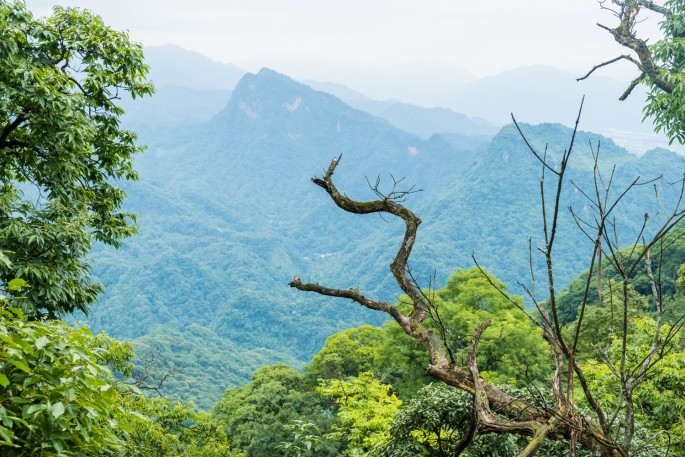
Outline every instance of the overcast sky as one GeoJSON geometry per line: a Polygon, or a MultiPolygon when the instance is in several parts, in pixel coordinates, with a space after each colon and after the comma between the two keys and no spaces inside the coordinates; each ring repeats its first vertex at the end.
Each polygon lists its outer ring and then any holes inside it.
{"type": "MultiPolygon", "coordinates": [[[[594,24],[599,21],[612,25],[614,18],[606,11],[601,11],[596,0],[347,0],[163,0],[27,0],[28,7],[38,15],[48,15],[54,3],[88,8],[103,16],[108,24],[118,29],[126,29],[134,39],[148,45],[172,43],[201,53],[215,60],[234,63],[251,72],[263,66],[270,66],[302,78],[321,78],[321,68],[342,64],[363,68],[373,65],[389,65],[420,60],[450,62],[467,68],[477,76],[485,76],[524,65],[542,64],[580,73],[597,63],[625,52],[594,24]]],[[[604,72],[627,81],[631,79],[635,71],[626,66],[604,72]]],[[[642,26],[654,29],[657,21],[653,19],[642,26]]]]}

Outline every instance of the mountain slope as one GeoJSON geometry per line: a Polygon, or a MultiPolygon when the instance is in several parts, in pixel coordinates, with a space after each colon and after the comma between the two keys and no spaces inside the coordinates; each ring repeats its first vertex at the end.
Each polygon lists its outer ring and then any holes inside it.
{"type": "MultiPolygon", "coordinates": [[[[87,321],[97,331],[103,329],[117,337],[137,338],[138,347],[154,347],[187,369],[179,375],[172,394],[191,396],[192,376],[211,366],[211,381],[203,380],[202,405],[211,404],[225,388],[244,380],[256,363],[306,362],[332,332],[364,323],[379,324],[385,317],[345,302],[295,292],[286,285],[295,273],[305,280],[341,287],[357,287],[376,297],[392,301],[399,293],[388,268],[403,234],[403,224],[389,218],[352,216],[336,208],[324,192],[309,181],[312,176],[321,175],[333,157],[343,156],[336,172],[336,184],[351,197],[362,200],[379,198],[368,187],[380,176],[382,193],[391,191],[394,177],[400,190],[416,185],[424,191],[410,195],[406,202],[423,220],[412,262],[415,272],[423,282],[435,272],[438,286],[458,267],[471,266],[470,253],[475,251],[482,264],[511,285],[527,276],[528,266],[527,239],[539,225],[538,183],[540,168],[511,125],[505,128],[486,145],[460,148],[438,135],[426,140],[392,127],[385,121],[350,107],[331,95],[313,90],[269,69],[243,76],[226,107],[207,123],[185,126],[163,135],[147,134],[150,150],[136,161],[142,181],[126,185],[129,209],[139,213],[140,233],[119,251],[101,248],[95,253],[96,273],[109,287],[87,321]],[[164,334],[185,340],[181,345],[164,343],[164,334]],[[213,341],[214,354],[203,350],[203,341],[213,341]],[[216,352],[223,353],[224,364],[217,364],[216,352]]],[[[577,183],[587,185],[591,176],[588,142],[602,142],[602,156],[610,163],[619,163],[618,184],[638,174],[677,173],[683,169],[679,156],[657,150],[640,159],[596,134],[580,133],[578,139],[577,183]]],[[[583,268],[582,236],[568,229],[566,220],[559,246],[560,287],[583,268]]],[[[538,148],[549,142],[552,157],[566,146],[571,132],[561,125],[523,126],[538,148]]],[[[646,207],[639,198],[628,210],[627,222],[641,221],[646,207]]],[[[567,204],[582,204],[571,188],[567,204]]]]}
{"type": "Polygon", "coordinates": [[[353,107],[384,119],[395,127],[425,138],[429,138],[434,134],[458,134],[472,136],[478,135],[491,136],[497,132],[498,127],[482,118],[471,118],[465,115],[446,108],[427,108],[398,101],[393,99],[382,101],[374,100],[343,85],[331,83],[324,83],[313,81],[308,81],[304,83],[316,89],[334,95],[353,107]]]}
{"type": "MultiPolygon", "coordinates": [[[[333,275],[340,259],[345,257],[350,273],[344,277],[380,292],[391,283],[385,263],[394,246],[382,243],[385,253],[372,259],[362,256],[344,257],[351,236],[377,248],[377,230],[397,232],[398,226],[376,218],[372,220],[341,216],[308,180],[342,153],[341,183],[360,195],[370,196],[365,175],[372,181],[381,173],[386,184],[389,172],[412,183],[425,180],[427,190],[448,182],[454,169],[471,156],[438,137],[427,141],[389,126],[385,121],[349,107],[336,98],[297,83],[268,69],[256,75],[246,75],[235,89],[228,105],[209,122],[157,136],[151,131],[146,134],[150,150],[137,161],[141,182],[126,185],[129,209],[139,213],[140,233],[120,250],[101,248],[96,253],[96,275],[109,285],[99,305],[94,306],[87,322],[97,331],[104,329],[118,338],[139,338],[139,347],[149,346],[150,334],[183,333],[189,328],[199,328],[231,343],[231,360],[237,361],[236,351],[263,351],[262,363],[306,361],[332,332],[366,322],[380,323],[384,317],[357,309],[350,310],[347,304],[294,293],[287,285],[293,274],[324,279],[333,275]],[[360,281],[356,276],[359,265],[366,265],[372,274],[360,281]]],[[[213,384],[214,390],[204,395],[215,399],[237,379],[230,363],[220,368],[226,375],[226,384],[213,384]]],[[[251,370],[238,370],[244,382],[251,370]]],[[[171,351],[164,351],[173,360],[177,355],[171,351]]],[[[394,292],[383,291],[390,298],[394,292]]]]}

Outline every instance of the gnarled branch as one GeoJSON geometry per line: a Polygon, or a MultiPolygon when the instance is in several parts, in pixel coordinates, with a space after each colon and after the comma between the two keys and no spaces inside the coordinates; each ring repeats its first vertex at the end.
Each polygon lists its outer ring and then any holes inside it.
{"type": "MultiPolygon", "coordinates": [[[[636,36],[635,28],[641,8],[645,8],[667,17],[672,16],[672,11],[668,8],[657,4],[649,0],[612,0],[612,3],[618,6],[619,10],[611,10],[619,19],[619,24],[614,28],[598,23],[597,25],[611,34],[616,42],[634,52],[637,58],[626,55],[621,56],[594,66],[585,76],[577,79],[581,80],[586,78],[597,69],[623,59],[632,62],[640,72],[640,76],[634,79],[620,97],[623,102],[638,84],[647,80],[666,93],[672,93],[675,88],[674,84],[664,77],[661,67],[655,62],[646,40],[636,36]]],[[[610,9],[603,6],[606,1],[600,1],[600,6],[604,9],[610,9]]]]}
{"type": "MultiPolygon", "coordinates": [[[[570,426],[570,421],[561,420],[557,412],[541,409],[530,403],[519,399],[489,384],[480,377],[476,363],[477,341],[490,323],[485,322],[476,327],[472,335],[473,340],[467,365],[457,366],[449,360],[439,337],[423,325],[425,318],[430,315],[430,309],[425,296],[408,275],[407,263],[416,239],[417,230],[422,221],[414,213],[389,196],[374,201],[355,201],[340,192],[334,184],[332,178],[339,161],[340,157],[333,159],[322,178],[313,178],[312,182],[326,191],[338,207],[350,213],[359,214],[385,213],[399,217],[405,224],[404,237],[390,268],[398,285],[412,300],[412,309],[409,315],[403,314],[397,306],[368,298],[357,289],[338,289],[301,281],[297,276],[289,283],[290,287],[331,297],[347,298],[367,308],[384,312],[392,317],[408,335],[427,346],[430,353],[431,362],[427,369],[427,373],[450,385],[475,395],[476,418],[479,431],[483,433],[510,433],[534,437],[521,452],[522,456],[532,456],[546,437],[557,440],[569,440],[579,432],[570,426]]],[[[600,441],[604,439],[601,429],[595,426],[588,426],[581,431],[577,440],[590,449],[601,450],[600,441]]],[[[612,455],[604,449],[604,455],[612,455]]]]}

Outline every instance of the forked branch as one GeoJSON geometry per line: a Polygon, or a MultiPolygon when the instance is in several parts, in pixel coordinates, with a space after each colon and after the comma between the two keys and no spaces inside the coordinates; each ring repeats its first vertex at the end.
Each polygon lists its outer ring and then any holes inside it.
{"type": "MultiPolygon", "coordinates": [[[[390,269],[398,285],[411,298],[412,310],[407,316],[397,306],[368,298],[357,289],[338,289],[301,281],[296,275],[289,285],[293,288],[326,296],[350,299],[367,308],[383,312],[391,316],[400,326],[406,334],[427,346],[431,360],[427,373],[450,385],[474,395],[474,416],[479,433],[517,434],[533,437],[519,455],[532,456],[546,438],[568,440],[576,437],[579,432],[569,421],[560,420],[558,412],[541,409],[528,402],[520,400],[491,385],[481,378],[477,368],[476,357],[479,339],[490,323],[485,321],[474,330],[467,364],[460,367],[450,360],[439,336],[422,324],[430,314],[431,308],[427,298],[408,272],[407,264],[414,245],[421,220],[412,212],[397,201],[407,195],[395,194],[379,195],[382,199],[370,201],[355,201],[340,192],[334,184],[332,178],[340,160],[340,156],[332,161],[322,178],[313,178],[312,182],[326,191],[338,207],[353,214],[384,213],[394,215],[405,222],[405,231],[402,242],[392,263],[390,269]]],[[[600,428],[590,424],[581,431],[577,440],[589,449],[595,449],[607,456],[613,455],[600,445],[604,438],[600,428]]]]}
{"type": "Polygon", "coordinates": [[[666,18],[670,17],[673,13],[671,9],[648,0],[614,0],[610,2],[618,8],[611,9],[604,6],[607,0],[599,0],[600,8],[610,10],[619,20],[618,25],[614,28],[601,24],[596,24],[611,34],[616,42],[634,52],[636,57],[628,55],[623,55],[595,66],[584,76],[578,79],[578,81],[585,79],[597,69],[621,60],[627,60],[634,64],[640,72],[639,76],[633,80],[619,99],[624,101],[638,84],[647,80],[666,93],[672,93],[675,86],[664,73],[662,68],[656,63],[646,39],[639,38],[635,31],[635,26],[638,21],[641,8],[645,8],[661,15],[666,18]]]}

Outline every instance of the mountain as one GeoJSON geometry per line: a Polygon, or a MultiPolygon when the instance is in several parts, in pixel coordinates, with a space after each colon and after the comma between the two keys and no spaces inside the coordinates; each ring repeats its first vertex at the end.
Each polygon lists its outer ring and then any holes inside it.
{"type": "MultiPolygon", "coordinates": [[[[101,248],[95,253],[96,275],[109,285],[106,293],[87,319],[94,331],[105,330],[118,338],[145,339],[153,330],[156,335],[167,333],[201,331],[232,342],[229,360],[238,360],[256,349],[264,355],[259,362],[306,361],[332,332],[367,322],[380,323],[384,317],[355,309],[350,316],[348,304],[297,294],[286,285],[294,274],[322,280],[335,274],[338,257],[347,259],[350,273],[356,272],[361,261],[372,271],[383,271],[385,277],[378,282],[379,272],[361,280],[354,274],[345,276],[361,286],[388,290],[391,279],[384,268],[389,252],[372,260],[361,254],[347,258],[348,236],[375,244],[376,226],[385,232],[397,229],[397,224],[387,224],[380,218],[341,217],[309,180],[341,153],[340,182],[354,194],[370,198],[366,177],[373,182],[381,174],[385,190],[394,177],[413,184],[427,178],[426,190],[447,184],[453,169],[470,158],[470,152],[460,150],[438,136],[427,141],[390,126],[387,122],[350,107],[329,94],[319,92],[272,71],[263,69],[257,75],[247,74],[236,87],[227,106],[210,121],[157,135],[151,130],[145,137],[150,149],[136,161],[140,182],[125,185],[129,209],[139,214],[140,234],[119,250],[101,248]]],[[[246,374],[239,378],[246,382],[249,370],[234,370],[232,363],[216,368],[225,374],[226,383],[210,383],[214,391],[197,402],[204,406],[236,382],[235,371],[246,374]]],[[[161,351],[191,373],[207,362],[188,360],[162,346],[161,351]]]]}
{"type": "Polygon", "coordinates": [[[208,121],[227,104],[231,94],[231,90],[199,90],[178,86],[162,86],[156,88],[155,94],[151,97],[136,100],[124,99],[121,104],[125,111],[124,124],[127,128],[134,130],[140,135],[145,135],[150,131],[157,132],[158,136],[169,130],[173,130],[190,125],[208,121]]]}
{"type": "Polygon", "coordinates": [[[498,131],[499,127],[481,118],[470,118],[465,115],[446,108],[427,108],[398,101],[393,99],[382,101],[374,100],[341,84],[313,81],[309,80],[304,82],[311,87],[334,95],[350,106],[387,120],[393,126],[424,138],[428,138],[435,134],[455,134],[471,136],[485,136],[490,137],[498,131]]]}
{"type": "Polygon", "coordinates": [[[145,61],[150,68],[149,79],[155,84],[156,92],[153,96],[135,100],[125,97],[120,102],[125,111],[124,125],[144,136],[151,131],[157,136],[166,135],[170,130],[207,121],[227,105],[232,90],[245,72],[234,65],[216,62],[198,53],[184,49],[174,45],[144,47],[145,61]]]}
{"type": "MultiPolygon", "coordinates": [[[[463,68],[443,62],[418,61],[397,65],[380,65],[358,68],[328,66],[328,72],[336,75],[336,82],[317,82],[307,78],[305,83],[316,89],[333,94],[351,106],[387,120],[396,127],[426,138],[434,134],[458,134],[491,136],[501,126],[511,121],[511,112],[521,121],[530,123],[557,122],[570,126],[575,119],[582,96],[587,95],[581,128],[601,133],[614,139],[633,153],[640,153],[655,147],[668,147],[668,142],[663,135],[654,134],[651,122],[642,123],[641,110],[646,96],[638,87],[625,103],[617,100],[629,83],[604,77],[598,72],[582,82],[577,82],[578,75],[543,66],[523,67],[480,79],[463,68]],[[373,99],[363,94],[374,94],[373,99]]],[[[184,123],[181,107],[187,106],[188,122],[199,122],[207,120],[221,109],[228,100],[230,92],[244,72],[234,65],[216,62],[201,55],[172,45],[145,47],[146,59],[151,68],[151,77],[159,91],[154,98],[126,104],[130,125],[139,130],[154,129],[157,116],[168,120],[162,128],[173,129],[184,123]],[[180,103],[166,102],[180,96],[180,103]],[[176,94],[179,88],[183,88],[184,94],[176,94]]],[[[309,74],[316,75],[319,69],[311,68],[309,74]]]]}
{"type": "Polygon", "coordinates": [[[581,128],[598,132],[616,139],[635,153],[642,153],[647,148],[669,145],[665,136],[655,135],[650,121],[642,122],[642,109],[646,96],[639,86],[628,99],[622,102],[618,99],[629,84],[596,74],[583,81],[575,81],[580,75],[560,71],[551,67],[537,65],[524,67],[469,82],[445,94],[445,106],[470,116],[481,117],[499,125],[511,122],[512,112],[520,122],[534,123],[557,122],[571,127],[577,115],[581,100],[585,95],[581,128]],[[634,143],[635,138],[640,138],[640,143],[634,143]]]}
{"type": "MultiPolygon", "coordinates": [[[[351,107],[335,97],[307,86],[266,68],[255,74],[246,74],[236,86],[227,105],[208,122],[183,126],[163,134],[150,130],[144,137],[150,149],[136,161],[140,182],[125,184],[129,210],[139,213],[140,233],[119,250],[99,247],[95,254],[95,275],[109,285],[99,304],[93,307],[88,322],[95,331],[105,330],[116,337],[133,339],[140,351],[154,351],[180,369],[167,394],[195,398],[202,408],[212,404],[225,388],[247,381],[254,366],[283,360],[296,365],[307,362],[332,332],[366,323],[379,324],[386,317],[346,302],[300,293],[286,286],[296,273],[304,280],[340,287],[357,287],[380,299],[393,300],[400,294],[388,269],[403,234],[402,222],[385,217],[349,215],[336,208],[324,192],[309,181],[311,177],[321,175],[334,157],[342,157],[335,176],[338,187],[353,199],[379,199],[369,186],[379,177],[381,194],[394,190],[423,189],[408,196],[406,204],[423,219],[411,266],[424,285],[434,273],[438,286],[458,267],[470,267],[472,251],[483,265],[511,285],[528,277],[528,237],[539,237],[539,181],[541,168],[511,124],[489,141],[456,135],[422,138],[391,126],[387,121],[351,107]]],[[[619,187],[636,175],[655,176],[664,173],[663,183],[674,182],[682,169],[681,157],[666,151],[652,151],[641,159],[595,133],[579,132],[572,167],[574,182],[584,187],[593,182],[590,144],[601,144],[603,167],[617,162],[616,183],[619,187]]],[[[572,279],[587,263],[584,239],[564,215],[558,247],[559,287],[572,279]]],[[[571,130],[558,124],[522,125],[532,144],[542,149],[547,142],[552,160],[568,146],[571,130]]],[[[628,222],[626,237],[647,211],[655,214],[646,202],[652,189],[642,185],[619,220],[628,222]]],[[[572,205],[584,211],[585,203],[570,185],[561,207],[572,205]]]]}
{"type": "MultiPolygon", "coordinates": [[[[424,58],[393,64],[372,63],[361,65],[350,65],[323,59],[308,64],[304,62],[293,62],[291,58],[276,59],[270,58],[270,66],[301,80],[332,81],[354,89],[376,100],[399,99],[405,102],[425,107],[445,106],[445,95],[456,87],[477,79],[475,75],[464,67],[442,59],[424,58]]],[[[264,63],[252,61],[243,63],[247,68],[257,68],[264,63]]]]}
{"type": "Polygon", "coordinates": [[[173,44],[167,44],[160,46],[148,46],[144,48],[145,60],[150,69],[149,76],[157,88],[168,86],[175,86],[198,90],[232,90],[245,73],[245,71],[232,64],[223,63],[214,61],[199,53],[187,50],[173,44]]]}
{"type": "Polygon", "coordinates": [[[470,118],[465,115],[446,108],[422,108],[414,105],[398,102],[391,105],[377,113],[376,115],[389,121],[393,126],[427,138],[436,133],[441,134],[459,134],[473,136],[493,136],[500,128],[482,118],[470,118]]]}
{"type": "MultiPolygon", "coordinates": [[[[541,165],[529,150],[514,126],[510,125],[502,129],[478,155],[461,176],[434,198],[423,217],[436,222],[426,226],[417,250],[424,252],[424,258],[417,256],[415,268],[424,271],[436,264],[446,265],[458,258],[461,267],[473,265],[468,258],[472,253],[477,261],[507,283],[512,291],[523,295],[523,289],[517,286],[517,282],[530,286],[529,246],[533,247],[533,266],[536,274],[538,291],[545,291],[545,260],[535,247],[544,245],[540,196],[541,165]]],[[[594,194],[593,153],[599,145],[600,168],[607,183],[615,164],[610,198],[616,198],[637,177],[642,177],[642,182],[659,177],[660,197],[665,208],[672,208],[678,195],[677,182],[682,179],[683,158],[671,151],[654,150],[640,157],[629,153],[609,139],[595,133],[580,131],[576,136],[566,178],[565,190],[561,198],[555,255],[556,287],[562,287],[589,264],[593,244],[582,233],[572,218],[569,207],[587,221],[593,220],[592,205],[582,193],[594,194]]],[[[637,242],[645,213],[652,215],[646,233],[654,232],[664,213],[654,195],[654,186],[634,186],[614,212],[617,239],[622,247],[637,242]]],[[[563,151],[568,149],[572,130],[559,124],[523,125],[522,130],[541,156],[546,149],[549,159],[558,167],[563,151]]],[[[552,209],[555,181],[548,171],[546,192],[547,212],[552,209]]]]}

